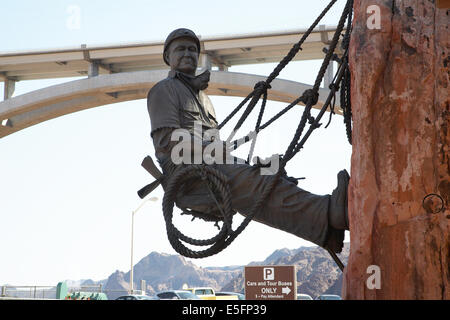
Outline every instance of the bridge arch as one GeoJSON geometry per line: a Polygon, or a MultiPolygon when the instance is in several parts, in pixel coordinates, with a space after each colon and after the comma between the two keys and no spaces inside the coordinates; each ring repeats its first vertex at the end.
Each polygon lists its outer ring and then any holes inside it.
{"type": "MultiPolygon", "coordinates": [[[[168,70],[147,70],[145,71],[124,72],[112,74],[105,74],[55,85],[20,95],[0,102],[0,138],[42,122],[79,111],[104,105],[121,102],[146,98],[148,91],[159,81],[167,77],[168,70]]],[[[262,81],[267,78],[259,75],[222,71],[211,71],[211,79],[206,93],[209,95],[246,97],[258,81],[262,81]]],[[[272,88],[267,96],[269,100],[289,103],[302,94],[304,90],[311,89],[310,85],[288,80],[276,79],[271,83],[272,88]]],[[[320,108],[329,93],[329,89],[320,89],[318,103],[315,107],[320,108]]]]}

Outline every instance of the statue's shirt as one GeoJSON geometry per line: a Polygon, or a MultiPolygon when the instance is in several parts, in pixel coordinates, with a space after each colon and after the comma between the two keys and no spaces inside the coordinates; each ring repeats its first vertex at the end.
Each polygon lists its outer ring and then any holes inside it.
{"type": "Polygon", "coordinates": [[[208,96],[201,90],[196,89],[189,81],[190,77],[184,74],[174,71],[170,71],[167,78],[159,82],[149,91],[147,99],[147,106],[150,117],[151,125],[151,134],[155,148],[156,156],[160,159],[170,154],[171,144],[171,134],[173,130],[181,128],[186,129],[192,134],[195,134],[194,129],[194,124],[197,120],[201,122],[203,131],[214,128],[218,125],[214,108],[208,96]]]}

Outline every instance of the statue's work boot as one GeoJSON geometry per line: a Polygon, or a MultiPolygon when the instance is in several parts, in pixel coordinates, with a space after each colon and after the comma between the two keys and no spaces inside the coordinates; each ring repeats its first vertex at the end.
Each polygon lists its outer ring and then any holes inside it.
{"type": "Polygon", "coordinates": [[[329,225],[327,238],[325,246],[336,253],[342,252],[345,233],[345,230],[349,230],[347,196],[347,192],[350,176],[346,170],[342,170],[337,175],[338,184],[336,188],[331,194],[330,199],[328,213],[329,225]]]}
{"type": "Polygon", "coordinates": [[[328,216],[329,214],[329,223],[334,229],[341,230],[349,230],[348,213],[348,186],[350,178],[348,172],[344,169],[338,173],[337,177],[338,183],[337,187],[333,191],[330,198],[328,216]]]}
{"type": "Polygon", "coordinates": [[[326,243],[324,247],[327,248],[336,253],[341,253],[344,245],[345,230],[339,230],[332,228],[334,227],[329,226],[327,238],[326,243]]]}

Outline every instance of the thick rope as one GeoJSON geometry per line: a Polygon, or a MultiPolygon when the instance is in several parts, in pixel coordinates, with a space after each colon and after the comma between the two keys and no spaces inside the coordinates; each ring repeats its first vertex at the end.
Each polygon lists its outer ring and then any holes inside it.
{"type": "Polygon", "coordinates": [[[210,166],[195,165],[191,165],[178,169],[169,181],[163,200],[163,212],[166,223],[166,229],[169,240],[174,249],[179,253],[187,257],[194,258],[199,258],[209,256],[217,253],[222,250],[222,244],[230,232],[231,228],[233,211],[231,207],[231,193],[228,186],[227,179],[224,174],[210,166]],[[208,184],[208,188],[212,187],[219,192],[221,201],[221,209],[223,225],[219,233],[215,236],[209,239],[203,240],[199,240],[188,237],[183,234],[176,228],[172,222],[173,216],[173,208],[179,188],[188,180],[193,178],[200,179],[204,181],[208,184]],[[197,246],[201,246],[214,245],[204,251],[194,251],[186,247],[181,241],[197,246]]]}
{"type": "MultiPolygon", "coordinates": [[[[240,128],[242,124],[251,112],[259,99],[264,92],[269,87],[271,83],[302,48],[301,47],[304,42],[309,36],[329,10],[335,4],[337,0],[332,0],[328,5],[321,13],[318,17],[309,28],[303,35],[299,41],[292,47],[288,53],[280,62],[264,82],[262,86],[256,87],[249,95],[244,103],[245,104],[251,96],[252,99],[244,113],[239,120],[233,131],[232,135],[227,139],[229,142],[232,138],[234,133],[240,128]]],[[[232,118],[228,117],[217,127],[220,129],[232,118]]],[[[239,110],[243,105],[242,103],[233,110],[233,117],[239,110]]]]}
{"type": "Polygon", "coordinates": [[[252,141],[249,153],[247,160],[247,163],[250,163],[255,147],[257,138],[257,134],[258,134],[260,130],[260,126],[264,113],[268,95],[267,90],[266,90],[263,95],[263,98],[260,111],[258,116],[257,123],[256,121],[254,132],[255,130],[255,136],[253,140],[252,138],[252,141]]]}
{"type": "MultiPolygon", "coordinates": [[[[351,73],[349,68],[348,59],[348,55],[342,63],[346,66],[346,69],[342,81],[340,95],[341,107],[343,111],[344,121],[346,128],[347,139],[351,145],[352,143],[352,119],[351,96],[351,73]]],[[[350,42],[350,37],[352,26],[352,11],[350,11],[348,16],[347,25],[347,29],[343,40],[342,45],[344,51],[348,51],[349,46],[350,42]]]]}
{"type": "MultiPolygon", "coordinates": [[[[332,58],[348,15],[352,8],[353,0],[348,0],[340,19],[334,35],[320,69],[312,90],[316,97],[309,97],[309,100],[305,108],[301,121],[293,138],[287,150],[283,159],[284,164],[299,152],[307,138],[309,137],[310,133],[320,125],[317,120],[310,116],[310,111],[312,107],[317,101],[313,101],[313,99],[317,99],[319,89],[327,68],[332,58]],[[310,121],[312,130],[302,139],[302,143],[298,142],[302,133],[306,123],[306,119],[310,121]]],[[[325,112],[324,108],[322,108],[321,113],[325,112]]]]}

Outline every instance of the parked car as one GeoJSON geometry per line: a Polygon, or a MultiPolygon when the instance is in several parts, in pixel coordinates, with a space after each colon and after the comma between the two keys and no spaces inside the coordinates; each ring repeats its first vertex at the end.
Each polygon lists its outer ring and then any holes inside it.
{"type": "Polygon", "coordinates": [[[157,300],[157,298],[155,297],[144,295],[125,295],[117,298],[114,300],[157,300]]]}
{"type": "Polygon", "coordinates": [[[241,294],[242,293],[228,292],[215,292],[216,298],[216,300],[245,300],[245,295],[241,294]],[[222,298],[217,298],[220,297],[222,298]]]}
{"type": "Polygon", "coordinates": [[[184,287],[182,288],[188,291],[189,291],[203,300],[216,300],[216,295],[214,289],[210,287],[196,287],[194,288],[184,287]]]}
{"type": "Polygon", "coordinates": [[[324,295],[320,295],[315,299],[318,300],[342,300],[342,299],[339,295],[323,294],[324,295]]]}
{"type": "Polygon", "coordinates": [[[297,293],[297,300],[313,300],[313,299],[310,295],[306,294],[297,293]]]}
{"type": "Polygon", "coordinates": [[[200,300],[200,298],[191,292],[186,290],[170,290],[166,291],[163,291],[156,294],[156,295],[159,299],[168,300],[200,300]]]}

